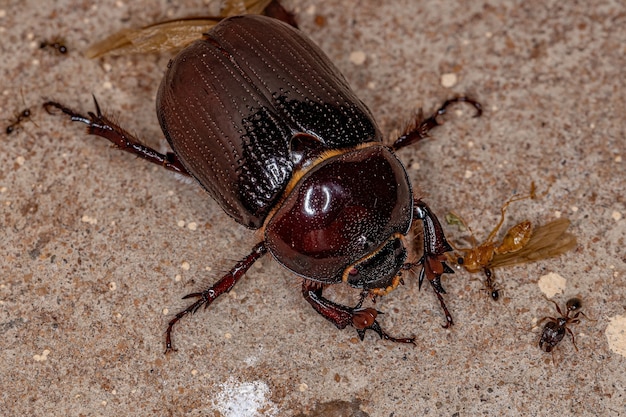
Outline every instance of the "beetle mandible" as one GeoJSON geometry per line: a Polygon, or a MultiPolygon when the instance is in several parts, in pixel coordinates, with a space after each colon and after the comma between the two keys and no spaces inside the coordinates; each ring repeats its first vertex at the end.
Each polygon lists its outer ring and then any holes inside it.
{"type": "Polygon", "coordinates": [[[172,328],[184,316],[210,304],[237,283],[254,262],[269,252],[281,265],[302,278],[302,295],[316,311],[339,328],[353,326],[362,340],[366,330],[373,330],[383,339],[413,344],[415,338],[394,338],[383,331],[376,318],[380,311],[362,306],[365,297],[383,295],[395,288],[402,280],[402,272],[420,266],[419,285],[426,278],[431,284],[445,313],[447,327],[454,323],[442,297],[441,275],[452,271],[445,263],[445,253],[451,250],[438,220],[425,203],[413,195],[407,172],[393,152],[424,139],[452,103],[466,102],[474,106],[478,117],[482,112],[481,104],[467,97],[459,97],[446,101],[431,117],[421,118],[390,146],[383,145],[382,135],[368,107],[356,97],[343,76],[324,53],[300,31],[278,20],[258,15],[244,15],[225,19],[170,61],[158,92],[156,107],[160,125],[174,153],[162,154],[140,144],[139,140],[102,114],[94,97],[97,112],[84,116],[57,102],[45,102],[45,110],[59,109],[73,120],[87,124],[88,133],[106,138],[120,148],[173,171],[194,177],[233,219],[247,228],[263,230],[263,240],[255,245],[251,252],[210,288],[184,297],[198,299],[169,321],[166,336],[166,352],[172,351],[172,328]],[[323,297],[323,288],[341,281],[361,290],[360,300],[354,308],[339,304],[323,297]],[[423,255],[417,262],[408,262],[405,238],[418,220],[423,224],[423,255]]]}

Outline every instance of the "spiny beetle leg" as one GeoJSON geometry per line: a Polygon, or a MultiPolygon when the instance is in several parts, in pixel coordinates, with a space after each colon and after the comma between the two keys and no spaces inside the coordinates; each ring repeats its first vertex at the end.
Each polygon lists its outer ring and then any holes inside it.
{"type": "Polygon", "coordinates": [[[88,134],[99,136],[108,140],[120,149],[127,152],[134,154],[148,161],[162,166],[169,170],[186,175],[190,175],[174,153],[169,152],[165,154],[160,153],[149,147],[142,145],[138,139],[134,136],[102,114],[102,113],[95,96],[93,97],[96,109],[96,113],[88,112],[88,116],[84,116],[57,102],[49,101],[43,104],[44,109],[50,114],[53,114],[53,109],[57,109],[70,117],[72,121],[78,121],[86,124],[88,134]]]}
{"type": "Polygon", "coordinates": [[[172,340],[171,336],[174,325],[186,315],[195,313],[203,304],[205,309],[216,299],[222,294],[230,291],[239,280],[257,260],[267,253],[267,248],[263,242],[259,242],[252,250],[250,254],[240,261],[225,275],[216,283],[209,288],[201,292],[186,295],[183,299],[192,298],[197,298],[199,299],[185,309],[176,314],[174,318],[169,322],[166,332],[166,348],[165,353],[175,350],[172,345],[172,340]]]}
{"type": "Polygon", "coordinates": [[[415,338],[396,338],[389,335],[383,331],[376,319],[377,315],[382,313],[372,308],[361,308],[363,296],[355,308],[352,308],[335,303],[327,299],[322,296],[323,288],[323,284],[305,279],[303,280],[302,291],[304,297],[318,313],[332,323],[338,328],[343,329],[349,325],[353,326],[356,330],[360,340],[364,340],[365,330],[373,330],[383,339],[394,342],[415,344],[415,338]]]}
{"type": "Polygon", "coordinates": [[[428,279],[436,294],[446,317],[447,324],[442,327],[447,328],[454,324],[451,316],[446,306],[442,295],[445,291],[441,284],[441,275],[445,273],[453,273],[453,271],[445,262],[446,258],[445,253],[451,251],[452,248],[446,239],[440,223],[437,218],[426,204],[420,200],[416,200],[414,207],[414,219],[418,219],[422,221],[423,225],[423,236],[424,240],[423,249],[423,256],[420,262],[423,265],[419,275],[419,287],[421,288],[424,278],[428,279]]]}
{"type": "Polygon", "coordinates": [[[429,131],[441,124],[437,121],[437,117],[443,115],[447,112],[447,108],[452,104],[460,102],[465,102],[471,104],[476,110],[474,117],[479,117],[482,113],[482,106],[479,102],[467,97],[457,97],[448,100],[435,112],[431,116],[424,119],[422,117],[422,111],[418,115],[418,119],[415,124],[409,127],[406,132],[397,139],[392,146],[392,149],[397,150],[418,142],[428,137],[429,131]]]}

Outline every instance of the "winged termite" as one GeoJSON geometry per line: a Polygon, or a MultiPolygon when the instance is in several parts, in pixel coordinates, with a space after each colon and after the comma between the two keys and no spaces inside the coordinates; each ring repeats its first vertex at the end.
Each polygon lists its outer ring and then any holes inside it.
{"type": "Polygon", "coordinates": [[[224,18],[240,14],[264,14],[284,20],[295,26],[293,16],[284,9],[277,0],[232,0],[226,1],[220,12],[220,16],[194,17],[172,20],[153,24],[137,29],[124,29],[111,35],[105,39],[94,44],[86,50],[85,55],[89,58],[96,58],[108,54],[123,54],[169,52],[182,49],[198,39],[224,18]]]}
{"type": "Polygon", "coordinates": [[[526,199],[537,199],[533,183],[529,194],[510,198],[501,208],[501,218],[484,242],[479,244],[465,221],[458,215],[451,213],[446,217],[448,224],[455,224],[464,226],[470,233],[471,246],[466,248],[460,248],[451,243],[456,252],[453,256],[449,256],[451,262],[463,267],[470,273],[483,271],[485,278],[483,282],[484,288],[495,302],[499,299],[501,289],[497,284],[492,269],[501,267],[533,262],[558,256],[576,247],[576,237],[566,231],[570,224],[569,219],[561,218],[540,226],[533,228],[531,222],[526,220],[510,228],[499,243],[496,237],[504,221],[506,210],[511,203],[526,199]]]}

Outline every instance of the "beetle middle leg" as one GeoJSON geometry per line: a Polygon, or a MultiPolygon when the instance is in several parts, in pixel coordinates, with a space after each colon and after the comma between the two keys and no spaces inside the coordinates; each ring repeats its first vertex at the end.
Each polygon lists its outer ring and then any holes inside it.
{"type": "Polygon", "coordinates": [[[195,298],[199,299],[185,309],[176,314],[174,318],[169,321],[166,333],[166,349],[165,353],[175,350],[172,345],[172,340],[171,336],[174,325],[186,315],[195,313],[202,305],[206,309],[217,298],[224,293],[229,292],[239,280],[257,260],[267,253],[267,248],[263,242],[259,242],[252,250],[250,254],[240,261],[225,275],[216,283],[209,288],[201,292],[193,293],[187,295],[182,299],[195,298]]]}
{"type": "Polygon", "coordinates": [[[372,308],[360,308],[364,298],[362,294],[361,301],[353,308],[352,308],[335,303],[323,297],[322,294],[324,286],[320,283],[305,279],[304,278],[302,286],[302,293],[307,302],[321,315],[335,325],[338,329],[343,329],[349,325],[353,326],[356,330],[360,340],[364,339],[365,331],[369,329],[374,331],[383,339],[395,342],[415,344],[415,337],[405,338],[396,338],[389,335],[383,331],[376,319],[377,315],[382,313],[372,308]]]}
{"type": "Polygon", "coordinates": [[[96,109],[96,113],[88,112],[88,116],[84,116],[57,102],[51,101],[46,102],[42,105],[48,113],[53,114],[53,109],[57,109],[70,117],[72,121],[84,122],[87,126],[88,134],[99,136],[108,140],[122,150],[136,155],[148,161],[162,166],[169,170],[185,175],[190,175],[174,153],[169,152],[165,154],[160,153],[152,148],[142,145],[138,139],[104,115],[102,113],[97,100],[93,97],[96,109]]]}

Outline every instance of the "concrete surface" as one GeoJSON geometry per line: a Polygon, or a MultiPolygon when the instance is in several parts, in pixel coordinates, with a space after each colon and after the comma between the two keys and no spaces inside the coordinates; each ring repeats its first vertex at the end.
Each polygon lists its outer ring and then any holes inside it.
{"type": "MultiPolygon", "coordinates": [[[[382,326],[394,335],[417,335],[417,347],[387,343],[370,334],[360,343],[353,329],[339,331],[315,313],[300,296],[300,282],[268,257],[257,263],[232,293],[181,324],[175,333],[176,353],[164,356],[163,335],[170,316],[187,305],[180,297],[210,285],[257,241],[254,234],[231,222],[196,184],[182,182],[170,173],[111,148],[105,141],[86,136],[81,126],[44,113],[39,104],[51,97],[80,110],[92,110],[91,93],[96,94],[105,110],[153,146],[165,146],[154,112],[154,96],[169,56],[126,56],[87,60],[80,51],[114,31],[175,17],[204,14],[216,6],[189,0],[176,2],[72,1],[1,1],[0,6],[0,119],[8,126],[16,113],[30,106],[33,116],[10,135],[3,135],[0,171],[0,223],[4,233],[0,261],[0,416],[182,416],[478,416],[626,415],[625,329],[626,311],[626,92],[626,6],[621,1],[568,1],[494,2],[388,1],[285,1],[304,29],[333,59],[391,137],[421,106],[428,112],[453,95],[470,93],[485,105],[484,117],[473,120],[468,108],[458,105],[428,142],[401,152],[416,188],[440,217],[453,210],[463,216],[482,239],[497,222],[501,204],[514,193],[527,191],[531,181],[550,192],[540,200],[512,204],[505,228],[526,218],[541,225],[559,216],[570,218],[579,247],[559,258],[496,270],[504,298],[495,304],[481,290],[481,280],[462,271],[444,279],[447,302],[457,325],[442,330],[443,316],[431,288],[419,290],[415,279],[378,301],[382,326]],[[570,296],[580,296],[589,319],[573,326],[578,352],[567,336],[552,355],[539,350],[536,322],[555,310],[542,296],[549,290],[561,306],[570,296]],[[40,40],[62,36],[71,52],[66,57],[39,48],[40,40]]],[[[329,297],[357,296],[339,287],[328,291],[329,297]]],[[[447,232],[453,241],[463,234],[450,225],[447,232]]]]}

